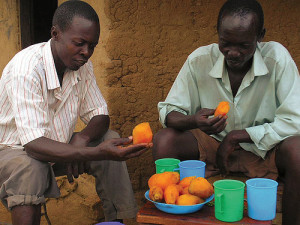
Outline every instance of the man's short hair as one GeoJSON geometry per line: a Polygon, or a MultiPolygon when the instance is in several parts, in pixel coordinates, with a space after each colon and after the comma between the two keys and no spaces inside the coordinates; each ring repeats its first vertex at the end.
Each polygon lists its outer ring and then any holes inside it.
{"type": "Polygon", "coordinates": [[[220,10],[218,17],[217,25],[217,29],[219,30],[222,20],[226,15],[236,15],[242,17],[250,13],[257,15],[257,19],[256,23],[258,36],[261,33],[264,27],[264,15],[263,10],[260,4],[260,3],[255,0],[227,0],[224,4],[220,10]]]}
{"type": "Polygon", "coordinates": [[[67,30],[70,26],[74,17],[77,16],[81,17],[99,24],[99,18],[95,10],[87,3],[82,1],[74,0],[70,0],[61,4],[56,10],[53,17],[52,22],[52,26],[58,25],[61,30],[63,31],[67,30]]]}

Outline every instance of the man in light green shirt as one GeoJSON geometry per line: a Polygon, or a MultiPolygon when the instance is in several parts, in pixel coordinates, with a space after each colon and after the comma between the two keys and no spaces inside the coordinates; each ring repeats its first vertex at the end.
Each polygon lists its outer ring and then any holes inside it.
{"type": "Polygon", "coordinates": [[[245,75],[235,96],[233,94],[231,88],[230,79],[225,65],[224,56],[220,51],[218,45],[214,44],[198,48],[188,58],[184,64],[167,97],[164,102],[159,102],[158,106],[160,119],[163,126],[166,127],[166,117],[170,112],[175,111],[182,113],[184,115],[195,115],[201,108],[215,109],[220,101],[228,101],[230,105],[226,127],[222,132],[211,134],[216,139],[221,142],[230,131],[245,129],[250,136],[253,143],[239,143],[244,149],[264,158],[268,150],[272,149],[276,145],[287,137],[300,133],[300,106],[298,96],[300,96],[300,78],[296,65],[287,51],[281,44],[274,42],[267,43],[258,43],[253,58],[253,63],[250,69],[245,75]]]}
{"type": "Polygon", "coordinates": [[[279,176],[285,177],[285,186],[283,198],[283,224],[293,225],[300,224],[300,197],[297,193],[300,189],[300,136],[300,101],[300,79],[297,67],[287,50],[280,44],[276,42],[261,42],[265,34],[263,12],[259,3],[254,0],[228,0],[219,11],[218,26],[219,43],[198,48],[189,56],[179,73],[165,101],[158,104],[159,115],[160,121],[164,128],[157,133],[154,138],[153,154],[154,160],[161,158],[171,157],[183,160],[192,159],[199,159],[206,162],[206,176],[218,173],[241,172],[250,177],[264,177],[275,179],[279,176]],[[215,109],[222,100],[230,103],[230,112],[225,116],[214,116],[215,109]]]}

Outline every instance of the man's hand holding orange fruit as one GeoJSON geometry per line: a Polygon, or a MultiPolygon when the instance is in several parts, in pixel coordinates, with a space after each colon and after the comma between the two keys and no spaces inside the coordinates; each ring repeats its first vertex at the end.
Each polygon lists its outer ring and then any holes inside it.
{"type": "Polygon", "coordinates": [[[224,102],[220,102],[218,106],[214,109],[203,108],[197,111],[195,115],[192,116],[195,122],[196,128],[198,128],[204,132],[209,135],[212,134],[217,134],[221,132],[225,129],[226,126],[227,114],[228,113],[230,108],[228,102],[222,101],[224,102]]]}
{"type": "Polygon", "coordinates": [[[104,160],[110,160],[121,161],[140,156],[142,154],[150,148],[152,147],[152,138],[153,134],[148,122],[138,124],[133,130],[131,137],[125,138],[117,138],[108,140],[103,142],[96,147],[99,151],[98,157],[104,160]]]}

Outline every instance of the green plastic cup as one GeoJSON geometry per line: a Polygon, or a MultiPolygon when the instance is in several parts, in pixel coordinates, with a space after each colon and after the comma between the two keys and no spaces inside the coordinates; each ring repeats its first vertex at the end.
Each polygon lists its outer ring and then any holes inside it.
{"type": "Polygon", "coordinates": [[[167,171],[171,172],[176,171],[174,170],[180,166],[177,165],[181,162],[180,161],[179,159],[171,158],[162,158],[164,159],[159,159],[155,161],[156,167],[156,173],[162,173],[167,171]]]}
{"type": "Polygon", "coordinates": [[[244,193],[245,185],[242,181],[227,179],[223,179],[225,180],[220,180],[213,183],[215,196],[215,216],[218,220],[226,222],[235,222],[243,219],[244,203],[244,193]]]}

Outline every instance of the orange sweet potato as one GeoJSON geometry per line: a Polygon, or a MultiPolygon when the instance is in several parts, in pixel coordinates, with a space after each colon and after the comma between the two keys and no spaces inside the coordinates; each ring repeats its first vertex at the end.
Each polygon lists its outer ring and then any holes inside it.
{"type": "Polygon", "coordinates": [[[158,186],[152,186],[149,191],[149,198],[154,201],[158,202],[162,202],[164,198],[164,194],[162,188],[158,186]]]}
{"type": "Polygon", "coordinates": [[[189,186],[185,186],[187,187],[184,187],[181,194],[183,195],[184,194],[189,194],[189,186]]]}
{"type": "Polygon", "coordinates": [[[193,181],[193,179],[197,177],[195,176],[189,176],[191,177],[186,177],[182,179],[179,183],[179,185],[180,185],[184,188],[188,187],[190,184],[192,179],[193,181]]]}
{"type": "Polygon", "coordinates": [[[149,123],[147,122],[143,122],[134,127],[132,134],[133,140],[133,144],[146,143],[151,143],[152,141],[153,134],[149,123]]]}
{"type": "Polygon", "coordinates": [[[211,196],[214,192],[213,186],[207,181],[208,180],[202,177],[198,177],[194,179],[193,179],[190,184],[189,187],[189,193],[191,194],[199,197],[205,199],[211,196]]]}
{"type": "Polygon", "coordinates": [[[198,197],[199,196],[195,196],[190,194],[183,194],[178,197],[176,201],[176,205],[193,205],[203,203],[204,201],[203,199],[198,197]]]}
{"type": "Polygon", "coordinates": [[[172,184],[178,184],[180,180],[180,176],[179,173],[175,172],[162,172],[164,173],[154,174],[149,178],[148,183],[149,188],[153,187],[154,186],[160,186],[164,191],[166,187],[172,184]]]}
{"type": "Polygon", "coordinates": [[[182,195],[184,191],[184,189],[181,185],[177,184],[176,185],[176,186],[179,192],[179,195],[182,195]]]}
{"type": "Polygon", "coordinates": [[[230,109],[229,102],[225,101],[221,101],[223,102],[220,102],[215,111],[214,116],[220,116],[218,115],[224,116],[228,113],[230,109]]]}
{"type": "Polygon", "coordinates": [[[150,188],[154,186],[158,186],[156,185],[161,181],[159,180],[160,176],[159,174],[154,174],[149,178],[148,183],[148,187],[150,188]]]}
{"type": "Polygon", "coordinates": [[[176,184],[172,184],[168,186],[167,186],[164,192],[164,199],[167,204],[175,204],[177,199],[179,196],[179,191],[176,184]]]}

